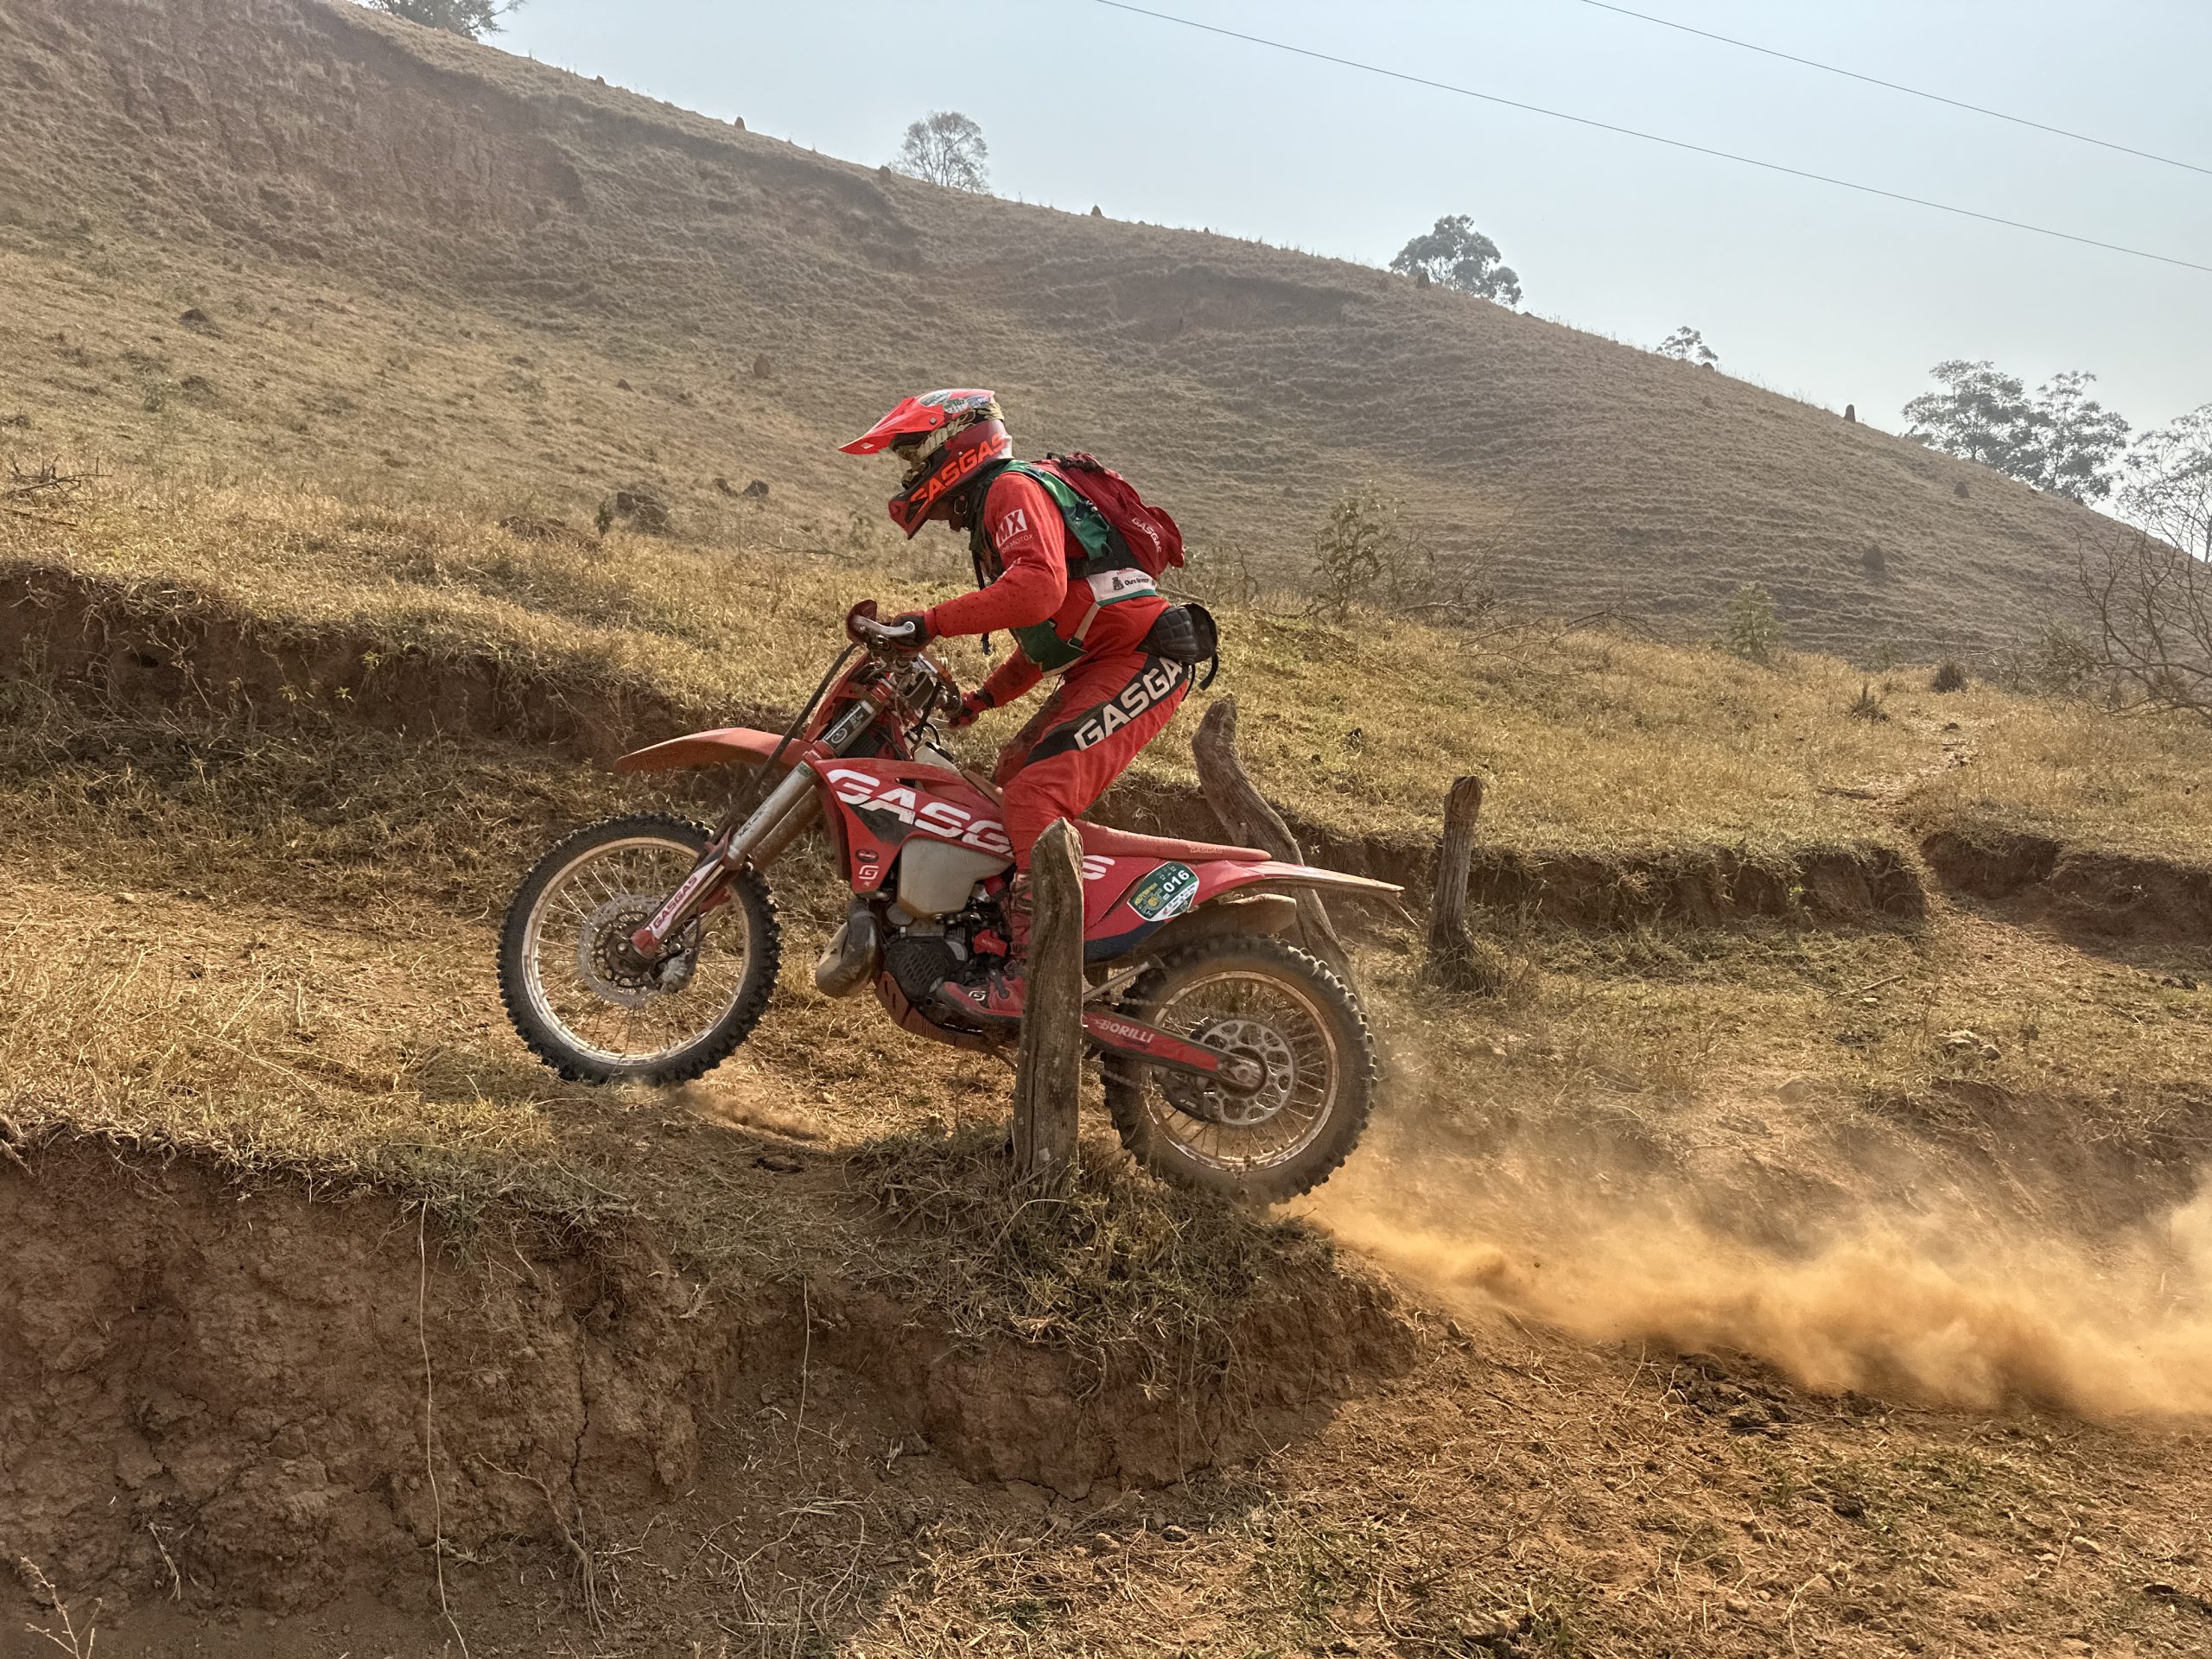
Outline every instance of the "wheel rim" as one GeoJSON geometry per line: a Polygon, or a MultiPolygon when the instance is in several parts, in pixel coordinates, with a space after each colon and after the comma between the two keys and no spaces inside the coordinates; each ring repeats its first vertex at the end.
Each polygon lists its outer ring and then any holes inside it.
{"type": "Polygon", "coordinates": [[[1256,1092],[1243,1096],[1190,1076],[1148,1067],[1141,1088],[1142,1108],[1154,1130],[1185,1157],[1227,1171],[1272,1168],[1294,1159],[1314,1141],[1337,1108],[1344,1069],[1338,1039],[1319,1002],[1296,982],[1252,969],[1226,968],[1197,977],[1147,1012],[1147,1020],[1196,1043],[1260,1060],[1268,1074],[1256,1092]]]}
{"type": "Polygon", "coordinates": [[[524,937],[523,964],[526,994],[536,1015],[581,1055],[606,1066],[641,1070],[673,1058],[706,1037],[734,1008],[743,991],[753,939],[744,907],[734,896],[686,928],[659,963],[641,965],[619,950],[629,933],[645,923],[698,862],[698,849],[673,840],[640,835],[584,849],[546,881],[531,909],[524,937]]]}

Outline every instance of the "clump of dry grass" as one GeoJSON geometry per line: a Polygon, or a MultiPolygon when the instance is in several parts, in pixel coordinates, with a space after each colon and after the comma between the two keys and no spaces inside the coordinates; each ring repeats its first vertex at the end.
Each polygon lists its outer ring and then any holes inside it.
{"type": "Polygon", "coordinates": [[[1062,1197],[1024,1195],[1011,1183],[1002,1129],[983,1128],[945,1135],[912,1133],[874,1141],[854,1154],[848,1165],[856,1188],[903,1230],[930,1247],[901,1267],[897,1289],[914,1300],[945,1309],[957,1332],[972,1337],[1009,1331],[1026,1342],[1071,1348],[1102,1372],[1135,1356],[1139,1372],[1151,1376],[1171,1363],[1210,1366],[1228,1357],[1231,1326],[1267,1287],[1293,1272],[1325,1269],[1332,1247],[1308,1229],[1167,1187],[1133,1169],[1119,1151],[1086,1141],[1080,1148],[1077,1177],[1062,1197]]]}
{"type": "Polygon", "coordinates": [[[367,730],[326,720],[213,721],[156,711],[99,712],[30,680],[0,680],[0,799],[11,817],[14,850],[99,885],[163,888],[226,902],[279,903],[368,919],[381,916],[393,897],[441,906],[460,918],[497,914],[529,857],[564,827],[620,810],[626,796],[610,775],[487,746],[367,730]]]}

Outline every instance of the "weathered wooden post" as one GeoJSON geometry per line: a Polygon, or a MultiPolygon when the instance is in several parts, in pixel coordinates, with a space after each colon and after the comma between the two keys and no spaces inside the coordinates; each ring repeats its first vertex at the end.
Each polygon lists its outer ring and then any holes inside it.
{"type": "MultiPolygon", "coordinates": [[[[1284,820],[1249,780],[1236,748],[1236,709],[1234,696],[1224,696],[1212,703],[1192,741],[1192,750],[1202,791],[1230,842],[1261,848],[1278,860],[1303,864],[1305,856],[1284,820]]],[[[1302,944],[1350,982],[1351,961],[1318,894],[1302,888],[1296,895],[1302,944]]]]}
{"type": "Polygon", "coordinates": [[[1467,775],[1455,779],[1447,794],[1427,938],[1428,969],[1432,978],[1452,989],[1477,988],[1480,975],[1475,966],[1476,951],[1465,919],[1471,864],[1485,785],[1479,776],[1467,775]]]}
{"type": "Polygon", "coordinates": [[[1030,873],[1032,915],[1027,951],[1027,985],[1020,1039],[1014,1110],[1015,1179],[1026,1187],[1049,1192],[1064,1186],[1074,1165],[1084,1042],[1081,1023],[1084,988],[1083,891],[1078,836],[1065,818],[1051,824],[1035,844],[1030,873]]]}

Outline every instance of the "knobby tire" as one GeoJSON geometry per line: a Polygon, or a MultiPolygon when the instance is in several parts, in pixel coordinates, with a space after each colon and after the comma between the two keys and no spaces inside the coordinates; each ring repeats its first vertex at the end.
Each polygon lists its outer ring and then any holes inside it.
{"type": "Polygon", "coordinates": [[[507,910],[499,944],[498,976],[502,1001],[518,1033],[532,1052],[567,1081],[600,1084],[623,1082],[668,1084],[695,1080],[722,1062],[750,1035],[768,1006],[780,963],[780,929],[773,896],[763,874],[747,866],[731,879],[732,899],[745,910],[747,960],[739,995],[726,1014],[691,1044],[664,1060],[650,1065],[612,1066],[578,1052],[542,1020],[531,1001],[526,983],[529,919],[549,883],[572,866],[579,854],[594,845],[647,837],[684,848],[696,861],[712,840],[708,830],[687,820],[661,814],[639,814],[601,821],[572,833],[542,857],[524,880],[507,910]]]}

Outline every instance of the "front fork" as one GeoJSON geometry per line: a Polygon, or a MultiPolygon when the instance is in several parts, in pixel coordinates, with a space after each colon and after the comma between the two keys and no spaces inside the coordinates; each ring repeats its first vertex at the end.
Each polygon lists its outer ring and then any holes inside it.
{"type": "Polygon", "coordinates": [[[631,946],[645,963],[658,960],[666,943],[722,899],[726,881],[749,862],[763,868],[819,817],[822,808],[817,775],[805,765],[794,765],[763,802],[735,830],[715,843],[651,919],[631,935],[631,946]]]}

